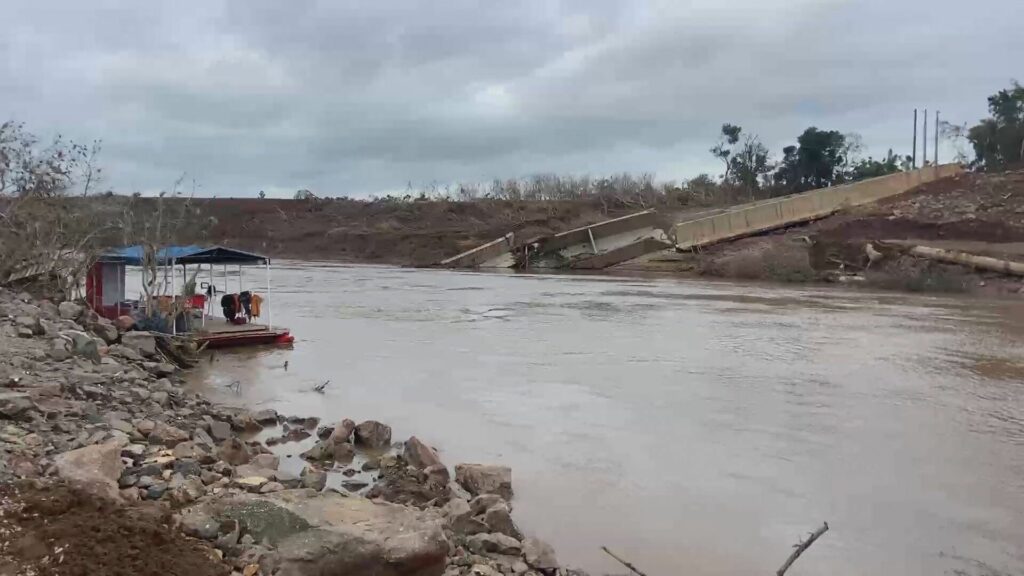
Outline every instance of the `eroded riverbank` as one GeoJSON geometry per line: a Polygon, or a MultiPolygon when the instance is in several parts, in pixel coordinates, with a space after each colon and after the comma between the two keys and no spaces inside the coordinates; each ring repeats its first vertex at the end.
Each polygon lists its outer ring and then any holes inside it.
{"type": "Polygon", "coordinates": [[[511,516],[512,472],[507,466],[463,463],[450,470],[431,447],[415,437],[393,443],[391,426],[374,420],[334,419],[322,427],[318,417],[286,416],[266,407],[257,411],[220,406],[182,388],[179,370],[167,361],[158,340],[146,332],[124,331],[132,322],[111,322],[73,302],[54,303],[0,289],[0,457],[0,574],[15,576],[77,576],[82,574],[224,576],[366,574],[397,576],[540,576],[573,576],[577,572],[560,567],[552,547],[520,530],[511,516]],[[279,455],[267,447],[307,441],[299,466],[281,466],[281,460],[297,456],[284,449],[279,455]]]}
{"type": "Polygon", "coordinates": [[[832,528],[796,566],[797,571],[837,574],[983,572],[971,560],[1012,573],[1024,564],[1024,517],[1022,397],[1024,310],[1017,302],[632,278],[500,275],[305,264],[278,268],[275,274],[276,316],[299,337],[294,349],[222,354],[195,372],[193,385],[219,401],[311,415],[337,414],[393,423],[396,437],[418,434],[450,463],[470,459],[509,464],[516,474],[516,516],[524,530],[552,542],[562,560],[596,572],[621,570],[597,548],[608,545],[651,573],[729,574],[775,569],[798,536],[828,519],[832,528]],[[225,386],[237,378],[247,383],[237,395],[225,386]],[[332,380],[323,396],[311,391],[315,383],[332,380]]]}

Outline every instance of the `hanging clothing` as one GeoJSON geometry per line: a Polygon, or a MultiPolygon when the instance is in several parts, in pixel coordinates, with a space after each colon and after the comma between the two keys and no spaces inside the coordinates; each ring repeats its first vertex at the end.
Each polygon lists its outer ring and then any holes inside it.
{"type": "Polygon", "coordinates": [[[250,318],[252,317],[251,306],[251,300],[252,294],[248,291],[244,291],[239,294],[239,301],[241,305],[241,309],[246,317],[250,318]]]}
{"type": "Polygon", "coordinates": [[[237,311],[235,295],[231,294],[224,294],[221,299],[220,302],[224,316],[229,322],[234,320],[235,316],[237,315],[237,311]]]}
{"type": "Polygon", "coordinates": [[[251,299],[250,307],[251,311],[251,317],[256,318],[260,317],[261,311],[261,305],[263,301],[263,298],[257,294],[252,294],[251,299]]]}

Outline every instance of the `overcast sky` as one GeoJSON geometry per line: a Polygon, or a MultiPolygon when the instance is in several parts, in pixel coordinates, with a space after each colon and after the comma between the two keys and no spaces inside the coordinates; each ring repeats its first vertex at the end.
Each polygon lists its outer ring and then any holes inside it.
{"type": "Polygon", "coordinates": [[[0,4],[0,117],[21,120],[42,137],[59,132],[81,141],[102,138],[106,185],[122,192],[166,189],[182,171],[196,178],[202,195],[253,196],[261,189],[279,197],[306,187],[321,195],[368,195],[436,182],[477,181],[547,172],[600,175],[623,171],[656,173],[663,180],[722,171],[708,152],[723,121],[759,134],[775,155],[809,125],[861,134],[871,153],[883,155],[888,146],[909,154],[913,107],[940,109],[947,120],[974,122],[985,114],[985,97],[1024,75],[1024,3],[1020,0],[581,0],[433,0],[389,2],[218,0],[159,2],[11,0],[0,4]]]}

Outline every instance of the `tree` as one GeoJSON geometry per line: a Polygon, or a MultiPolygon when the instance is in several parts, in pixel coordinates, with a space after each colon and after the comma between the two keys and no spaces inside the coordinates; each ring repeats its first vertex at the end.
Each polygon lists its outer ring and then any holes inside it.
{"type": "Polygon", "coordinates": [[[110,226],[86,205],[75,208],[67,197],[75,185],[76,175],[84,175],[87,184],[97,173],[91,167],[99,146],[90,149],[64,140],[59,136],[45,146],[21,124],[9,121],[0,124],[0,282],[39,280],[39,289],[73,297],[97,253],[99,237],[110,226]],[[89,169],[83,174],[79,170],[84,164],[89,169]]]}
{"type": "Polygon", "coordinates": [[[738,126],[726,123],[722,125],[721,132],[720,141],[709,150],[713,155],[723,161],[725,168],[725,172],[723,175],[723,181],[729,180],[731,167],[730,158],[732,151],[732,146],[738,143],[742,129],[738,126]]]}
{"type": "Polygon", "coordinates": [[[846,137],[838,131],[824,131],[814,127],[809,127],[797,138],[798,146],[788,146],[783,149],[783,159],[774,175],[774,182],[788,191],[797,192],[830,186],[845,181],[842,169],[845,162],[846,137]]]}
{"type": "Polygon", "coordinates": [[[988,98],[988,108],[991,116],[968,130],[967,137],[974,149],[976,165],[987,170],[1000,170],[1024,161],[1024,87],[1015,81],[1009,89],[1001,90],[988,98]]]}
{"type": "Polygon", "coordinates": [[[761,142],[757,136],[748,134],[744,138],[743,143],[730,159],[731,172],[733,180],[742,187],[751,198],[761,187],[761,179],[772,171],[772,167],[769,162],[769,152],[767,147],[761,142]]]}
{"type": "Polygon", "coordinates": [[[265,191],[261,190],[260,190],[258,194],[258,198],[260,199],[264,199],[266,198],[266,194],[265,191]]]}
{"type": "Polygon", "coordinates": [[[890,149],[885,158],[881,160],[876,160],[871,157],[861,160],[854,165],[848,175],[848,181],[854,181],[882,176],[902,171],[903,160],[890,149]]]}

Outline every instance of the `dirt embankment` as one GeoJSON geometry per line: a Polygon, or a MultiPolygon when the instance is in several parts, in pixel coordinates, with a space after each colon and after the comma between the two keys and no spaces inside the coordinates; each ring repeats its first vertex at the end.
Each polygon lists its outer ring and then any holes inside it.
{"type": "Polygon", "coordinates": [[[708,247],[694,254],[670,255],[653,259],[648,268],[713,277],[792,282],[839,280],[886,288],[919,291],[1019,292],[1024,286],[1019,278],[972,270],[968,268],[918,259],[905,254],[906,247],[917,244],[1024,262],[1024,170],[994,174],[964,174],[923,185],[905,193],[874,204],[857,207],[809,224],[708,247]],[[882,256],[870,264],[867,247],[869,242],[882,256]]]}
{"type": "Polygon", "coordinates": [[[269,254],[277,257],[407,265],[428,265],[511,232],[522,238],[545,235],[629,213],[636,210],[605,210],[598,201],[526,201],[482,200],[470,202],[438,201],[417,202],[336,200],[211,199],[199,201],[204,216],[213,218],[207,241],[269,254]]]}

